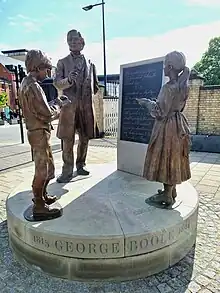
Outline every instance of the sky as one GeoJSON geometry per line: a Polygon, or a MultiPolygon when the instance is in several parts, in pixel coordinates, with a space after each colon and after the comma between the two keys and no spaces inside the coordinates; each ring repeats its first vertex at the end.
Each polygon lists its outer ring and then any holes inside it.
{"type": "MultiPolygon", "coordinates": [[[[105,18],[106,38],[107,74],[119,73],[121,64],[163,56],[173,50],[180,50],[186,55],[188,66],[192,67],[197,62],[208,47],[209,40],[213,37],[220,36],[220,0],[129,0],[105,0],[105,18]]],[[[55,66],[58,59],[65,57],[69,52],[66,40],[66,33],[71,29],[79,30],[87,42],[83,53],[96,64],[98,75],[103,73],[102,15],[100,5],[86,12],[81,7],[101,2],[96,0],[0,0],[0,50],[13,49],[40,49],[48,54],[52,59],[55,66]]]]}

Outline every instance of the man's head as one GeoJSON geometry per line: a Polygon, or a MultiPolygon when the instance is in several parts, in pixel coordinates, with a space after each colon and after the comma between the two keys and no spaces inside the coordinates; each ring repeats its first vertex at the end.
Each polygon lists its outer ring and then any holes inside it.
{"type": "Polygon", "coordinates": [[[78,53],[82,51],[85,45],[85,42],[80,33],[76,30],[70,30],[67,34],[67,42],[69,46],[69,50],[74,53],[78,53]]]}
{"type": "Polygon", "coordinates": [[[41,81],[45,79],[47,75],[48,70],[50,70],[52,69],[52,65],[50,60],[49,59],[44,53],[39,50],[29,50],[26,56],[25,64],[27,72],[28,73],[33,73],[37,79],[37,80],[41,81]]]}

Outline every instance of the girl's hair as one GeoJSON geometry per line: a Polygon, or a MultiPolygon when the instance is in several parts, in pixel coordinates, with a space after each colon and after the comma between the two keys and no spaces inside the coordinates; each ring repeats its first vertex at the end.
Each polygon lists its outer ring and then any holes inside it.
{"type": "Polygon", "coordinates": [[[185,56],[182,52],[174,51],[166,55],[166,59],[169,65],[171,65],[176,72],[178,73],[178,79],[176,85],[177,90],[180,92],[181,96],[181,101],[186,101],[188,97],[189,87],[188,83],[190,74],[190,70],[189,69],[186,65],[186,60],[185,56]]]}
{"type": "Polygon", "coordinates": [[[181,94],[181,101],[186,101],[188,98],[189,89],[189,85],[188,83],[189,81],[190,71],[188,67],[184,66],[184,68],[181,73],[178,77],[178,84],[179,90],[181,94]]]}

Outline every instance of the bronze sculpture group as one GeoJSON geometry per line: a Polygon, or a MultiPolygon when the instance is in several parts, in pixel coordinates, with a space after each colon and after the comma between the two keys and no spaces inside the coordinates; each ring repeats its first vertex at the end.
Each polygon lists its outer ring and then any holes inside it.
{"type": "MultiPolygon", "coordinates": [[[[70,30],[67,35],[67,42],[69,46],[70,54],[66,57],[58,61],[54,80],[54,84],[58,91],[62,91],[63,95],[52,104],[48,104],[44,92],[37,82],[43,80],[52,66],[50,61],[40,50],[32,50],[28,52],[25,63],[28,74],[21,83],[19,99],[26,122],[29,143],[33,150],[35,166],[35,173],[32,185],[33,197],[33,219],[38,220],[45,220],[57,218],[61,215],[61,210],[53,205],[56,201],[56,197],[47,194],[47,186],[50,180],[54,178],[54,163],[50,144],[51,122],[59,117],[57,136],[63,143],[62,157],[63,161],[62,173],[57,179],[57,183],[66,183],[72,179],[74,166],[73,148],[75,140],[75,134],[78,133],[79,138],[76,162],[77,174],[86,176],[90,174],[85,168],[89,139],[94,138],[95,128],[95,116],[92,96],[98,91],[98,83],[95,66],[86,60],[81,52],[85,45],[85,41],[77,30],[70,30]]],[[[185,56],[181,53],[175,51],[166,55],[164,72],[171,80],[163,86],[156,102],[145,99],[138,99],[139,104],[147,107],[155,120],[150,142],[148,146],[143,175],[147,180],[160,182],[164,184],[164,190],[158,190],[152,201],[169,206],[175,201],[176,194],[176,185],[190,178],[189,155],[190,140],[188,123],[182,112],[185,106],[188,95],[188,88],[189,70],[185,65],[185,56]]]]}

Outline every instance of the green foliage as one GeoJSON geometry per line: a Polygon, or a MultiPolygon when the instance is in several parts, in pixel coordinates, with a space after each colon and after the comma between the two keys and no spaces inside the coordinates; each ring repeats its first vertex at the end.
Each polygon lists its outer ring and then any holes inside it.
{"type": "Polygon", "coordinates": [[[0,94],[0,106],[1,108],[5,107],[7,102],[8,102],[8,97],[7,93],[3,92],[1,93],[0,94]]]}
{"type": "Polygon", "coordinates": [[[203,54],[202,58],[199,62],[195,64],[194,68],[205,78],[205,85],[220,85],[220,37],[216,37],[210,40],[208,50],[203,54]]]}

